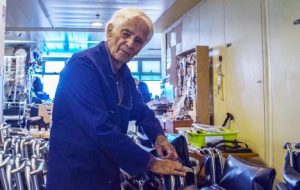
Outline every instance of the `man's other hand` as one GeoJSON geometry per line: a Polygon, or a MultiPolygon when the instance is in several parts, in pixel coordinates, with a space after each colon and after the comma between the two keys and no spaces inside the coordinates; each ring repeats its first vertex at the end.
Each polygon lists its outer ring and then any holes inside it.
{"type": "Polygon", "coordinates": [[[155,142],[155,148],[159,157],[163,159],[165,159],[178,160],[178,156],[174,147],[170,144],[165,136],[161,135],[158,135],[155,142]]]}

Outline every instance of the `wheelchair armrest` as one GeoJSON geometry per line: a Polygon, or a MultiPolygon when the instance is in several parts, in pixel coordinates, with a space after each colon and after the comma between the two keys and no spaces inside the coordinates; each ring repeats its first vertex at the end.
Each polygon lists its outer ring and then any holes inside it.
{"type": "Polygon", "coordinates": [[[288,189],[285,183],[279,182],[281,183],[277,183],[276,185],[276,189],[279,190],[288,190],[288,189]]]}
{"type": "Polygon", "coordinates": [[[245,189],[260,190],[264,189],[265,190],[272,190],[274,180],[276,173],[274,168],[267,168],[256,165],[231,155],[229,155],[225,162],[225,165],[222,178],[220,181],[219,185],[227,189],[234,190],[245,189]]]}
{"type": "Polygon", "coordinates": [[[285,181],[287,186],[291,189],[300,189],[300,173],[293,168],[292,167],[288,167],[284,169],[283,177],[285,181]]]}

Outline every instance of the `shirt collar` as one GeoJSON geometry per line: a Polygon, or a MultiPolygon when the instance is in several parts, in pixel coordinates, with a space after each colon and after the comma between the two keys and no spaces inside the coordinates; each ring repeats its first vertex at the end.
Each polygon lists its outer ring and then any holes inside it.
{"type": "Polygon", "coordinates": [[[108,47],[107,41],[105,41],[105,49],[108,55],[109,60],[110,64],[110,67],[113,74],[116,74],[116,71],[114,70],[112,58],[109,50],[108,47]]]}

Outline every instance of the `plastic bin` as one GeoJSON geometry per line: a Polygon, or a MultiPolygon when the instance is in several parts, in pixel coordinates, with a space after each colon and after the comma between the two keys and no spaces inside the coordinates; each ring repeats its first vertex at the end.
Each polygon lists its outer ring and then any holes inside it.
{"type": "Polygon", "coordinates": [[[222,140],[233,140],[237,139],[237,134],[239,133],[235,130],[229,130],[231,131],[226,131],[219,133],[206,132],[202,133],[197,133],[189,132],[188,135],[190,143],[190,145],[191,145],[197,148],[201,148],[205,147],[207,143],[213,143],[222,140]]]}

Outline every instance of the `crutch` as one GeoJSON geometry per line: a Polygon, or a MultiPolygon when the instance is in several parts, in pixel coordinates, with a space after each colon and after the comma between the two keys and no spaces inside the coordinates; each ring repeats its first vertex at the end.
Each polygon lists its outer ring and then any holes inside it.
{"type": "Polygon", "coordinates": [[[6,165],[6,169],[5,173],[6,171],[7,186],[7,190],[12,190],[12,184],[11,171],[14,164],[14,160],[11,158],[10,158],[7,163],[6,165]]]}
{"type": "Polygon", "coordinates": [[[15,177],[16,185],[17,190],[24,190],[24,186],[23,179],[21,173],[24,170],[26,162],[28,159],[25,158],[23,162],[21,163],[23,164],[20,164],[21,158],[21,154],[17,154],[16,158],[15,159],[15,167],[11,172],[14,176],[15,177]]]}
{"type": "Polygon", "coordinates": [[[3,161],[4,154],[1,150],[0,157],[0,178],[3,189],[4,190],[9,190],[9,186],[8,181],[6,176],[6,172],[5,167],[8,162],[9,162],[12,157],[11,155],[6,155],[6,156],[3,161]]]}
{"type": "Polygon", "coordinates": [[[36,159],[36,155],[33,155],[31,159],[31,163],[30,161],[26,161],[25,166],[25,175],[27,190],[40,190],[40,185],[37,176],[37,174],[42,172],[43,170],[44,164],[44,160],[40,159],[36,159]],[[37,168],[36,165],[37,160],[39,162],[39,166],[37,168]],[[32,168],[32,172],[31,170],[32,168]]]}

